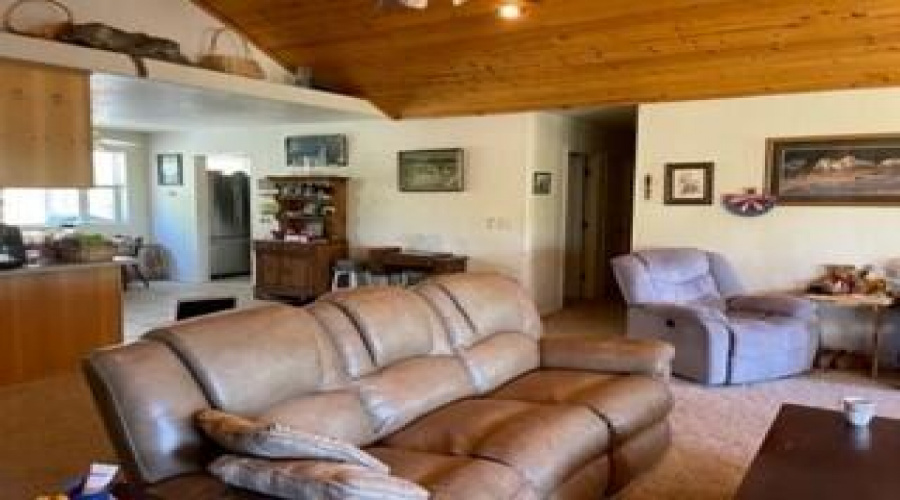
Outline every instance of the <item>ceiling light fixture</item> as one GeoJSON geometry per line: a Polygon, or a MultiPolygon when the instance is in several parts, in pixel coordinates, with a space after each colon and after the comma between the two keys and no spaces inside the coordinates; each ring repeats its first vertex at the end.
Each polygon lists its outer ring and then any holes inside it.
{"type": "MultiPolygon", "coordinates": [[[[405,7],[416,9],[423,9],[427,8],[429,4],[429,0],[394,0],[399,4],[405,7]]],[[[469,0],[452,0],[452,4],[457,7],[462,5],[469,0]]],[[[381,0],[379,3],[383,5],[385,2],[385,0],[381,0]]]]}
{"type": "Polygon", "coordinates": [[[518,19],[522,17],[524,13],[524,7],[518,3],[505,3],[498,8],[498,16],[503,19],[510,20],[514,20],[518,19]]]}

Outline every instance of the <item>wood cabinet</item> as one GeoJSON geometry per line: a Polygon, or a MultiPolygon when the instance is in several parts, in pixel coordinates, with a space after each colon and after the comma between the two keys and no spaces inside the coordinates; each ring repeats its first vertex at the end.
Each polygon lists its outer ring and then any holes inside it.
{"type": "Polygon", "coordinates": [[[77,188],[90,187],[92,183],[92,142],[90,84],[87,72],[0,59],[0,187],[77,188]]]}
{"type": "Polygon", "coordinates": [[[325,176],[274,176],[266,178],[267,188],[260,193],[270,199],[268,212],[278,220],[277,239],[255,242],[256,272],[255,294],[258,298],[302,302],[311,300],[330,291],[332,270],[337,260],[348,258],[347,231],[346,224],[348,179],[343,177],[325,176]]]}
{"type": "Polygon", "coordinates": [[[256,261],[256,273],[255,294],[258,299],[283,300],[302,302],[311,300],[330,291],[331,281],[331,271],[336,261],[347,258],[349,250],[345,242],[333,243],[326,242],[318,243],[306,243],[279,241],[255,241],[254,246],[256,261]]]}
{"type": "Polygon", "coordinates": [[[66,265],[5,271],[0,271],[0,386],[75,372],[79,368],[81,360],[97,348],[121,343],[123,339],[123,310],[120,266],[111,263],[101,264],[66,265]]]}

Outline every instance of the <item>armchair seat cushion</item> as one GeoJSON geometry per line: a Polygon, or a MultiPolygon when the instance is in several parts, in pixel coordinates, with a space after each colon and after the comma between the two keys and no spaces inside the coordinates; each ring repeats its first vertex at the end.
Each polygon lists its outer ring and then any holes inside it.
{"type": "Polygon", "coordinates": [[[423,486],[431,493],[431,500],[484,500],[507,499],[525,500],[538,498],[520,475],[512,469],[496,462],[460,456],[443,455],[383,447],[378,447],[365,450],[390,466],[392,474],[423,486]]]}
{"type": "Polygon", "coordinates": [[[729,314],[729,323],[732,336],[731,373],[730,383],[745,383],[763,379],[782,377],[804,372],[810,368],[818,343],[817,334],[809,329],[807,322],[800,319],[783,316],[773,316],[757,313],[740,312],[729,314]]]}
{"type": "Polygon", "coordinates": [[[609,433],[605,424],[588,409],[580,406],[556,405],[543,405],[523,402],[486,399],[471,399],[454,403],[427,416],[384,440],[383,445],[394,448],[431,453],[470,457],[499,463],[517,471],[539,495],[547,495],[593,458],[603,454],[609,447],[609,433]]]}
{"type": "Polygon", "coordinates": [[[622,376],[574,370],[539,370],[523,376],[489,395],[491,399],[522,401],[536,403],[565,403],[587,407],[611,427],[613,441],[617,443],[623,442],[632,436],[666,418],[672,406],[671,394],[665,382],[645,376],[622,376]]]}

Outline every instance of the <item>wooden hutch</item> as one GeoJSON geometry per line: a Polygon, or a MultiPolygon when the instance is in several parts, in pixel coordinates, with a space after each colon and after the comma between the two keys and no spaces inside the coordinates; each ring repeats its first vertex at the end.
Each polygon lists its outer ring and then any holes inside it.
{"type": "Polygon", "coordinates": [[[330,290],[332,269],[336,261],[348,257],[347,230],[347,178],[328,176],[274,176],[265,178],[266,189],[260,194],[272,198],[269,213],[277,219],[278,227],[271,240],[258,240],[254,242],[256,265],[255,296],[262,299],[302,302],[312,300],[330,290]]]}

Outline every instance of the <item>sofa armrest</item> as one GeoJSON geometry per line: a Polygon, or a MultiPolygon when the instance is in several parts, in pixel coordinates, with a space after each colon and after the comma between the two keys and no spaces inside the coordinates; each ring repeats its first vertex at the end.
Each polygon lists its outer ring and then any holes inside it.
{"type": "Polygon", "coordinates": [[[641,374],[659,378],[668,379],[671,373],[671,363],[674,356],[674,347],[664,342],[655,340],[633,339],[599,339],[595,337],[579,336],[558,336],[541,338],[541,364],[543,368],[576,369],[612,373],[641,374]]]}
{"type": "Polygon", "coordinates": [[[728,300],[728,310],[753,312],[791,317],[806,320],[810,320],[815,317],[817,308],[813,302],[802,298],[781,294],[769,294],[765,295],[753,295],[737,296],[728,300]]]}

